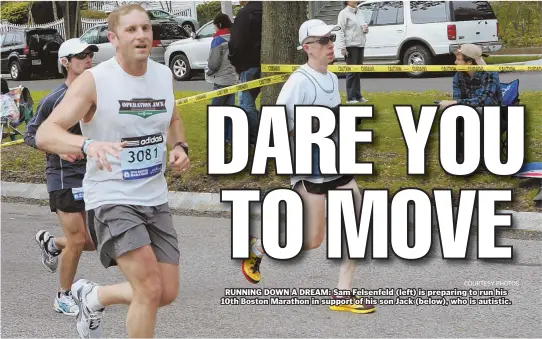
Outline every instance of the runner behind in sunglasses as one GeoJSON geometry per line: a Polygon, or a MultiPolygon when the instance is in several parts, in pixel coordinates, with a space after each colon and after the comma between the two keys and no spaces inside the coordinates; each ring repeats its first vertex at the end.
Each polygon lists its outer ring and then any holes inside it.
{"type": "MultiPolygon", "coordinates": [[[[72,316],[77,316],[79,308],[74,301],[71,288],[78,265],[79,259],[83,250],[94,251],[95,247],[86,229],[86,218],[85,205],[83,197],[82,183],[86,170],[86,157],[80,152],[76,154],[66,154],[60,155],[46,153],[47,162],[46,173],[51,212],[56,213],[63,230],[65,237],[56,237],[46,230],[39,230],[35,237],[41,252],[41,262],[47,271],[53,273],[57,271],[59,254],[63,253],[59,272],[60,290],[55,297],[53,309],[57,312],[72,316]]],[[[60,47],[58,55],[66,81],[52,91],[39,103],[36,114],[27,126],[24,138],[25,143],[37,149],[35,135],[38,128],[49,116],[53,110],[62,100],[68,88],[75,79],[85,71],[91,68],[93,54],[98,51],[98,46],[90,45],[76,38],[65,41],[60,47]]],[[[69,129],[70,133],[81,135],[80,125],[77,123],[69,129]]]]}
{"type": "MultiPolygon", "coordinates": [[[[327,25],[322,20],[309,20],[302,24],[299,30],[299,50],[303,50],[308,56],[308,61],[292,74],[281,90],[276,105],[286,105],[290,135],[294,137],[294,106],[299,105],[306,105],[325,106],[337,111],[341,101],[337,76],[327,70],[328,64],[334,60],[334,47],[335,35],[330,32],[341,29],[335,25],[327,25]]],[[[319,171],[319,150],[317,146],[313,146],[313,174],[305,176],[295,175],[291,177],[292,188],[296,190],[303,199],[306,217],[304,250],[319,248],[323,240],[326,226],[325,207],[325,198],[328,191],[334,189],[353,189],[357,216],[359,216],[361,207],[361,194],[356,182],[352,176],[338,175],[322,175],[319,171]]],[[[247,280],[253,283],[257,283],[261,280],[259,268],[264,252],[260,240],[254,237],[250,237],[251,251],[250,259],[242,261],[242,270],[247,280]]],[[[349,299],[347,300],[336,300],[337,304],[329,307],[332,311],[345,311],[355,313],[370,313],[376,311],[374,306],[360,303],[351,297],[334,296],[334,299],[349,299]]],[[[355,273],[355,262],[346,258],[341,265],[337,289],[351,291],[352,283],[355,273]]],[[[333,137],[338,145],[338,136],[336,132],[333,137]]]]}

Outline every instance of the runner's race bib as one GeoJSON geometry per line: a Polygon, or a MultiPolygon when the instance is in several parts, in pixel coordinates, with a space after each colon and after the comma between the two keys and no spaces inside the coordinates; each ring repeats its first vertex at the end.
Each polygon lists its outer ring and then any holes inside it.
{"type": "Polygon", "coordinates": [[[123,142],[126,140],[127,144],[121,153],[121,167],[124,180],[134,180],[151,177],[161,172],[163,164],[163,154],[165,144],[163,134],[155,134],[139,137],[124,138],[120,140],[123,142]]]}
{"type": "Polygon", "coordinates": [[[82,187],[80,188],[72,188],[72,195],[75,201],[78,201],[83,200],[84,196],[83,189],[82,187]]]}

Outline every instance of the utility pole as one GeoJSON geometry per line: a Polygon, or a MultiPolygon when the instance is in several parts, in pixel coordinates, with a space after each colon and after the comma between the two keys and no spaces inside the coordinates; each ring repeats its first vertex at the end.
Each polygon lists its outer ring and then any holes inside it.
{"type": "Polygon", "coordinates": [[[221,12],[228,15],[233,22],[233,12],[232,1],[221,1],[221,12]]]}

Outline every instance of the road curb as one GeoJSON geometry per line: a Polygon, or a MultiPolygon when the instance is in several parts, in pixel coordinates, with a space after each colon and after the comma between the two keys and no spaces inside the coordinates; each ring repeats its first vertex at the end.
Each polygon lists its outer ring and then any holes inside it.
{"type": "MultiPolygon", "coordinates": [[[[220,202],[220,194],[214,193],[202,193],[169,191],[169,204],[171,209],[179,213],[187,212],[189,213],[212,214],[229,217],[231,214],[231,204],[220,202]]],[[[542,213],[534,212],[521,212],[506,210],[502,210],[497,212],[501,214],[507,213],[512,215],[512,228],[506,227],[498,228],[496,232],[506,237],[529,240],[542,240],[542,213]]],[[[17,198],[33,200],[48,200],[49,196],[45,184],[37,184],[13,182],[7,182],[1,181],[1,191],[2,197],[17,198]]],[[[251,219],[261,219],[261,205],[254,202],[251,206],[251,219]]],[[[478,219],[477,212],[475,209],[472,223],[471,232],[477,233],[477,223],[478,219]]],[[[438,229],[437,219],[434,205],[433,208],[433,228],[438,229]]],[[[409,215],[409,223],[412,224],[414,220],[413,212],[409,215]]],[[[285,209],[281,209],[283,214],[285,209]]]]}

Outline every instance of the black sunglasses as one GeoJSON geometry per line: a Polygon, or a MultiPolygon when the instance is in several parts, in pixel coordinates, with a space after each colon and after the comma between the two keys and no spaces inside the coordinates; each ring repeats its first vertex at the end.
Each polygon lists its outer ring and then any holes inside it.
{"type": "Polygon", "coordinates": [[[322,37],[319,39],[315,41],[310,42],[306,42],[306,44],[317,43],[321,44],[322,45],[327,45],[330,41],[335,42],[336,40],[336,35],[332,35],[329,37],[322,37]]]}
{"type": "Polygon", "coordinates": [[[88,56],[90,56],[92,59],[94,55],[94,52],[81,52],[73,55],[70,55],[70,58],[74,57],[75,58],[79,60],[83,60],[88,56]]]}

